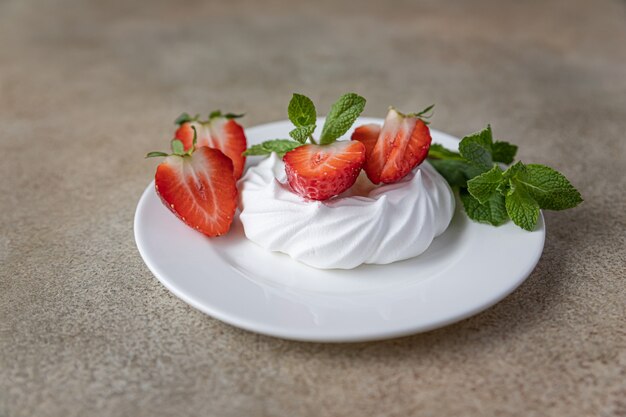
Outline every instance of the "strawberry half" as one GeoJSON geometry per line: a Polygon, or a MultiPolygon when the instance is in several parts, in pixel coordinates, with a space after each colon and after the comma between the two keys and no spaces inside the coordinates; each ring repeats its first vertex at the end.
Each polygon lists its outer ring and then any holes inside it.
{"type": "Polygon", "coordinates": [[[396,182],[402,179],[427,157],[431,142],[431,135],[427,125],[422,118],[432,107],[419,113],[404,115],[393,108],[389,110],[382,128],[374,124],[360,126],[353,132],[352,139],[363,143],[366,149],[366,161],[363,167],[369,179],[375,184],[396,182]]]}
{"type": "Polygon", "coordinates": [[[382,170],[382,163],[379,162],[379,166],[375,166],[375,161],[371,159],[372,152],[376,144],[381,131],[381,126],[377,124],[373,123],[360,126],[355,129],[350,139],[363,143],[366,150],[366,158],[363,169],[364,168],[369,179],[376,184],[380,182],[379,174],[382,170]]]}
{"type": "Polygon", "coordinates": [[[232,223],[237,205],[237,194],[236,181],[233,175],[233,162],[219,150],[207,147],[200,147],[194,150],[192,145],[192,151],[185,153],[180,152],[170,155],[157,152],[152,153],[147,156],[166,156],[165,160],[158,166],[155,177],[155,188],[163,203],[178,217],[189,226],[210,237],[222,235],[228,231],[232,223]]]}
{"type": "Polygon", "coordinates": [[[227,114],[223,115],[220,111],[214,111],[206,122],[198,120],[198,116],[192,117],[187,114],[181,115],[176,121],[179,126],[175,133],[175,138],[179,139],[183,144],[185,151],[191,150],[194,134],[193,127],[195,127],[197,134],[197,142],[196,147],[209,147],[217,149],[221,151],[232,160],[234,168],[234,175],[236,179],[240,178],[243,172],[245,163],[245,156],[241,155],[247,149],[247,142],[244,130],[234,119],[242,115],[227,114]]]}
{"type": "Polygon", "coordinates": [[[330,144],[324,145],[308,144],[297,148],[285,154],[284,159],[286,172],[289,184],[294,191],[303,197],[313,200],[324,200],[341,193],[351,187],[357,178],[365,159],[366,150],[364,145],[357,141],[337,141],[330,144]]]}

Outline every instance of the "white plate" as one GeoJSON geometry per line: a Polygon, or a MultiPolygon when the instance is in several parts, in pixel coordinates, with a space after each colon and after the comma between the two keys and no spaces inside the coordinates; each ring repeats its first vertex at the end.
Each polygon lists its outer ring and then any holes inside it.
{"type": "MultiPolygon", "coordinates": [[[[241,224],[237,218],[227,236],[210,239],[186,226],[162,205],[151,183],[142,195],[135,214],[134,231],[139,252],[154,275],[174,294],[196,308],[222,321],[247,330],[288,339],[311,341],[340,342],[382,339],[426,331],[452,323],[480,312],[504,298],[523,282],[533,269],[541,256],[545,234],[543,216],[534,232],[527,232],[510,223],[497,227],[474,223],[468,219],[458,201],[456,213],[448,230],[436,240],[426,252],[415,258],[387,265],[363,265],[353,270],[318,270],[299,263],[282,254],[268,252],[245,238],[241,224]]],[[[286,138],[292,126],[288,121],[283,121],[245,129],[249,144],[255,144],[271,138],[286,138]]],[[[432,129],[433,141],[457,149],[458,139],[432,129]]],[[[365,123],[383,123],[380,119],[359,118],[355,126],[365,123]]],[[[249,158],[251,164],[258,163],[259,158],[249,158]]]]}

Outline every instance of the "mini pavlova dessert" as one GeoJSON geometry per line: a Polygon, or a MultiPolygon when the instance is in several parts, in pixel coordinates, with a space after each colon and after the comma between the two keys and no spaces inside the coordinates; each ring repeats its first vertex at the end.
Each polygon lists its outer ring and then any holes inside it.
{"type": "Polygon", "coordinates": [[[331,107],[318,141],[313,137],[316,127],[316,112],[311,99],[295,93],[289,105],[289,117],[296,127],[290,134],[296,141],[278,139],[251,147],[246,155],[270,153],[270,157],[248,170],[239,182],[241,219],[247,237],[268,250],[286,253],[296,260],[317,268],[354,268],[362,264],[385,264],[414,257],[424,252],[435,238],[446,230],[454,213],[455,197],[446,181],[425,159],[432,141],[426,120],[429,109],[419,113],[405,115],[391,108],[382,126],[374,124],[359,126],[352,134],[352,140],[341,140],[362,111],[366,100],[355,94],[345,94],[331,107]]]}

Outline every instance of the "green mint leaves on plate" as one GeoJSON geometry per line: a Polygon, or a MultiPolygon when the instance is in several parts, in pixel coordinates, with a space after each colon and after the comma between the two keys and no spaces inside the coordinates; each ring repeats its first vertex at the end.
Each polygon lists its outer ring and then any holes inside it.
{"type": "MultiPolygon", "coordinates": [[[[244,156],[255,155],[267,155],[275,152],[281,156],[293,149],[307,143],[317,144],[313,136],[316,126],[317,115],[315,106],[311,99],[301,94],[294,93],[288,107],[288,116],[295,128],[289,132],[290,139],[275,139],[251,146],[243,154],[244,156]]],[[[333,104],[329,113],[326,118],[322,131],[319,144],[324,145],[332,143],[347,132],[365,107],[366,99],[354,93],[347,93],[342,96],[333,104]]]]}
{"type": "Polygon", "coordinates": [[[531,231],[536,227],[540,209],[562,210],[574,207],[583,201],[581,195],[562,174],[547,166],[535,164],[526,165],[519,161],[505,170],[497,163],[512,164],[517,151],[516,146],[506,142],[493,141],[492,127],[488,126],[483,131],[464,137],[459,145],[459,152],[453,152],[438,144],[432,144],[429,153],[428,160],[447,181],[453,187],[458,187],[462,203],[468,216],[473,220],[498,226],[506,222],[509,218],[517,225],[526,230],[531,231]]]}

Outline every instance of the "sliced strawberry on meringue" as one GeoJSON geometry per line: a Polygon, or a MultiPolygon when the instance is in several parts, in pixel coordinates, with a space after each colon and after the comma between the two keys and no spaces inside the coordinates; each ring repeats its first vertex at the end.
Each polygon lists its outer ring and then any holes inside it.
{"type": "Polygon", "coordinates": [[[428,117],[427,113],[432,109],[432,105],[420,113],[404,114],[391,107],[381,128],[374,124],[360,126],[353,132],[352,139],[362,142],[366,149],[366,158],[364,169],[369,179],[375,184],[397,182],[403,178],[426,159],[431,142],[430,131],[424,119],[428,117]]]}
{"type": "Polygon", "coordinates": [[[308,199],[315,200],[324,200],[341,193],[349,188],[355,183],[365,159],[365,148],[363,144],[357,141],[337,141],[327,145],[310,144],[301,146],[287,153],[283,159],[289,184],[296,193],[308,199]]]}

